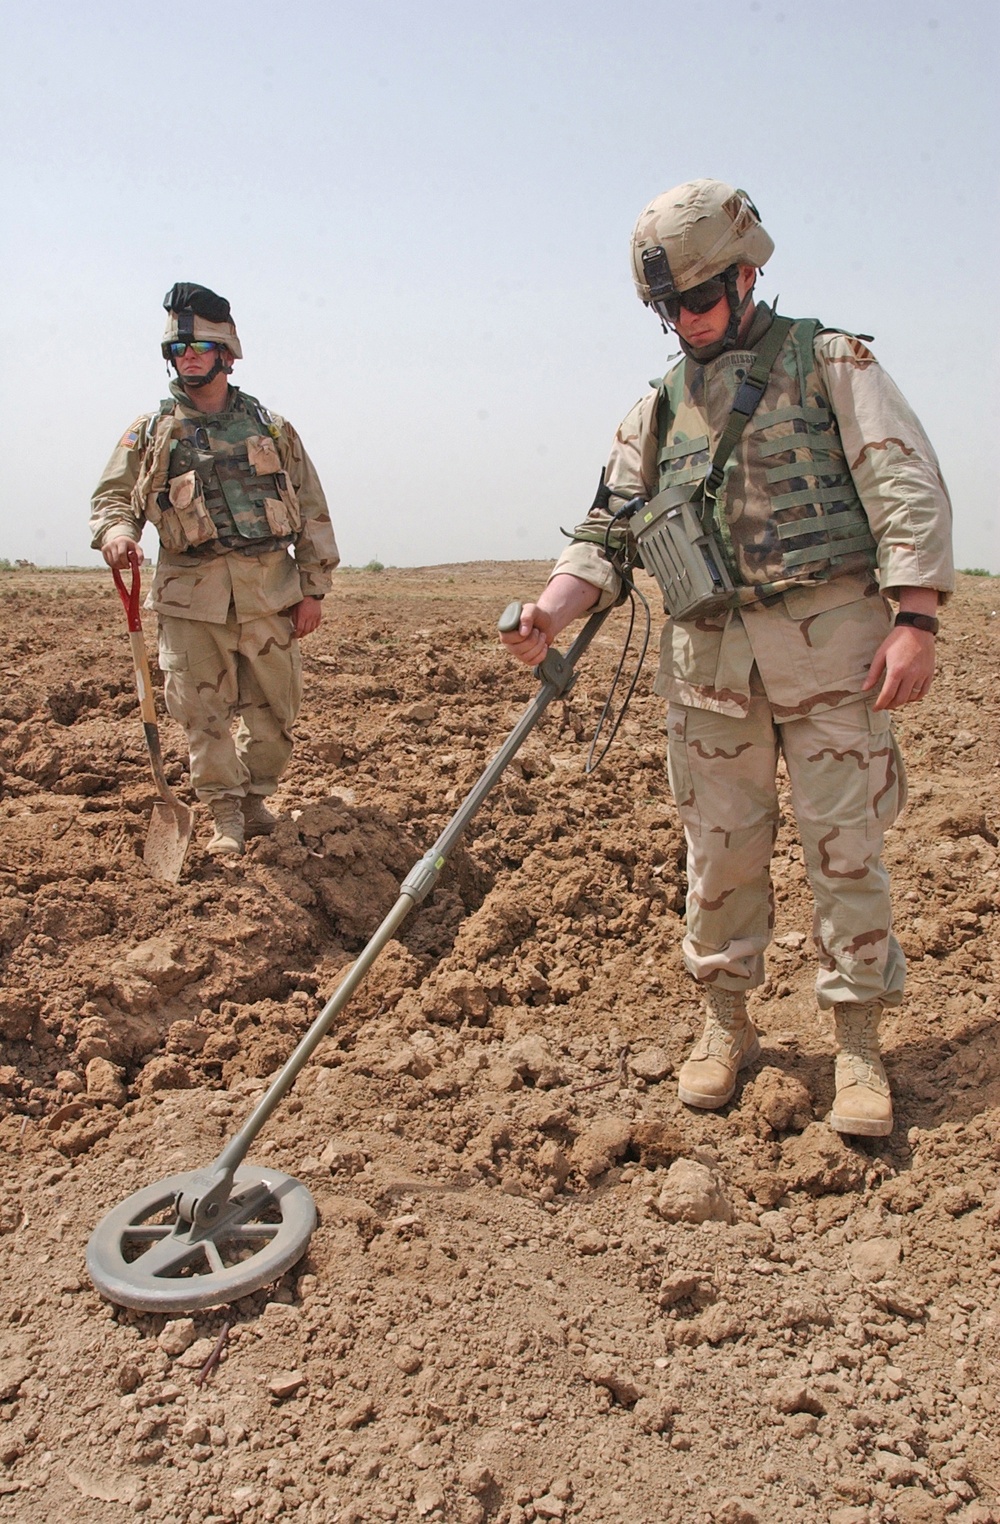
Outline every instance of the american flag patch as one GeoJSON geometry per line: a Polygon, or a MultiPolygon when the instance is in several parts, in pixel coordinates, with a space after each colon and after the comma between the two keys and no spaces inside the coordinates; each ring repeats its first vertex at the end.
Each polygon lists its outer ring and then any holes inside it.
{"type": "Polygon", "coordinates": [[[138,440],[138,432],[134,429],[129,429],[122,437],[119,443],[119,447],[130,448],[134,446],[138,440]]]}

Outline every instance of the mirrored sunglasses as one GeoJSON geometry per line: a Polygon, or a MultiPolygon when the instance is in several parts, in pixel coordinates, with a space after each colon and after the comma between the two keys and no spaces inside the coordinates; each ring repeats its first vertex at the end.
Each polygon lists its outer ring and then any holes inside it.
{"type": "Polygon", "coordinates": [[[189,350],[194,354],[199,356],[208,354],[217,350],[219,346],[215,341],[174,341],[165,346],[170,358],[177,359],[184,355],[189,350]]]}

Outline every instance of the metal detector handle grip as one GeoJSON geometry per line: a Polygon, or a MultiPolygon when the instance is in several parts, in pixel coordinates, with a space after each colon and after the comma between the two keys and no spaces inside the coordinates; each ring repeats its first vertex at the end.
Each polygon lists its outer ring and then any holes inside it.
{"type": "Polygon", "coordinates": [[[523,604],[516,600],[509,603],[498,620],[498,629],[501,634],[508,633],[514,633],[518,630],[523,610],[523,604]]]}
{"type": "MultiPolygon", "coordinates": [[[[575,673],[573,669],[575,658],[572,653],[578,649],[575,643],[569,656],[564,657],[555,647],[550,647],[542,663],[532,669],[537,679],[545,685],[551,685],[556,691],[548,696],[566,696],[575,681],[575,673]]],[[[523,612],[522,602],[515,600],[507,606],[498,621],[498,629],[501,634],[517,632],[523,612]]],[[[598,627],[605,617],[603,612],[598,618],[598,627]]]]}

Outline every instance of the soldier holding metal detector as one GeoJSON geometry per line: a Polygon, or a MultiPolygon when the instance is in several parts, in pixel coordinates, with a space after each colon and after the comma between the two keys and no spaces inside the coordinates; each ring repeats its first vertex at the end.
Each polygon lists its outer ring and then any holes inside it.
{"type": "Polygon", "coordinates": [[[877,1041],[881,1013],[901,1002],[906,964],[892,930],[888,876],[880,860],[883,838],[905,802],[905,780],[888,712],[926,696],[933,679],[937,608],[953,587],[950,502],[933,449],[908,404],[860,338],[810,320],[789,320],[754,298],[755,277],[775,248],[746,193],[715,180],[698,180],[656,197],[641,214],[632,238],[632,270],[640,297],[679,340],[685,356],[631,412],[618,431],[596,501],[536,603],[525,605],[518,630],[501,637],[519,659],[535,666],[570,621],[619,599],[631,565],[641,563],[660,584],[667,614],[656,691],[668,700],[668,769],[687,842],[688,891],[684,962],[706,994],[705,1032],[679,1074],[679,1097],[692,1107],[719,1108],[732,1099],[738,1072],[760,1052],[745,995],[761,982],[773,924],[770,861],[778,824],[777,759],[783,754],[813,896],[818,1005],[833,1015],[837,1052],[833,1127],[847,1134],[884,1135],[892,1129],[892,1103],[877,1041]]]}

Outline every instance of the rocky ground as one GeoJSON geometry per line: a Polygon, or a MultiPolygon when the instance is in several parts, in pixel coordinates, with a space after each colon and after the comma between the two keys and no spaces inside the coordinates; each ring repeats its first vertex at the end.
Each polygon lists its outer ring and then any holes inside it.
{"type": "MultiPolygon", "coordinates": [[[[663,771],[663,718],[648,668],[609,758],[588,778],[582,761],[618,655],[626,616],[617,613],[584,661],[577,689],[550,712],[477,818],[432,896],[407,919],[250,1154],[307,1182],[320,1214],[306,1257],[275,1286],[191,1318],[116,1310],[90,1286],[83,1257],[94,1224],[130,1191],[211,1160],[314,1018],[535,688],[498,650],[494,622],[509,597],[538,587],[540,564],[481,565],[339,574],[323,628],[305,644],[306,698],[277,833],[231,864],[207,856],[204,812],[179,886],[154,882],[140,860],[152,795],[121,607],[104,573],[0,573],[0,1150],[0,1520],[162,1524],[588,1521],[593,1524],[997,1524],[1000,1519],[1000,1273],[997,786],[1000,584],[963,576],[939,641],[941,675],[930,699],[898,721],[910,774],[910,807],[888,841],[900,938],[911,962],[907,1004],[885,1024],[898,1121],[890,1139],[845,1144],[823,1122],[832,1098],[831,1034],[812,1003],[811,911],[793,819],[784,820],[774,861],[778,922],[767,984],[752,997],[764,1052],[724,1113],[695,1114],[678,1105],[672,1078],[701,1020],[679,958],[685,853],[663,771]]],[[[189,800],[181,735],[164,721],[168,776],[189,800]]]]}

